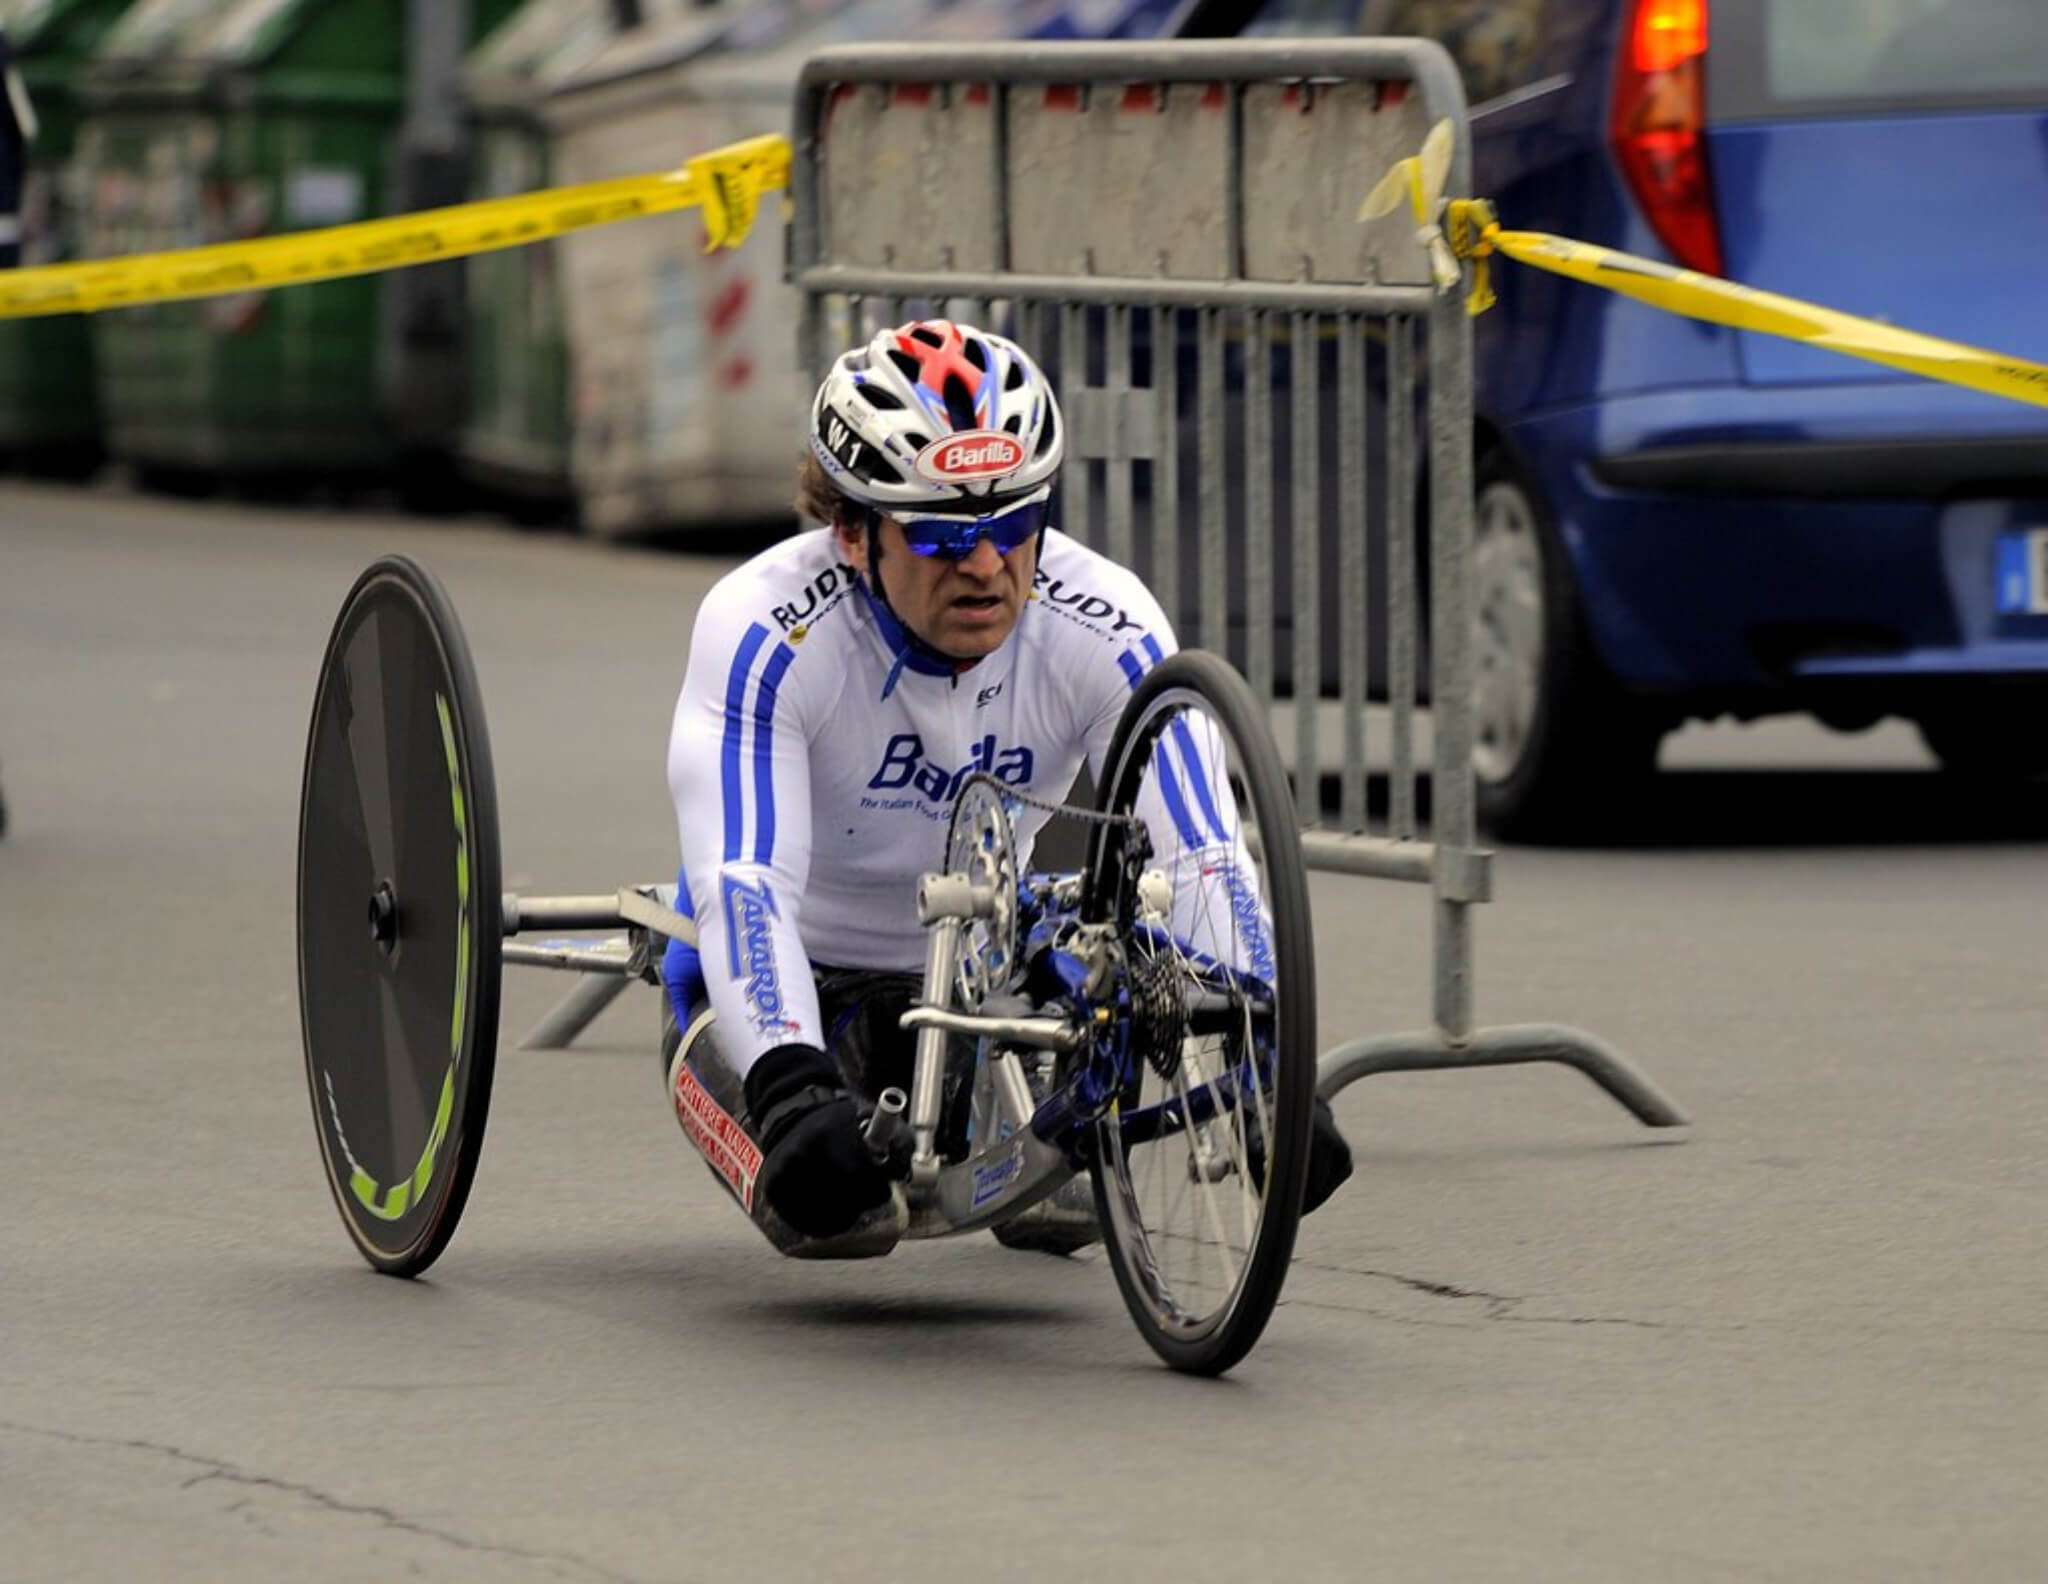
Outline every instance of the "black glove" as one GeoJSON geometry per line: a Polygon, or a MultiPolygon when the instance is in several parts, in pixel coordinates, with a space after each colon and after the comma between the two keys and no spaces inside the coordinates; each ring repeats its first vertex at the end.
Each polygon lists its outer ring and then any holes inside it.
{"type": "Polygon", "coordinates": [[[861,1137],[856,1104],[832,1062],[814,1047],[788,1044],[766,1053],[746,1072],[743,1088],[764,1156],[757,1186],[777,1213],[796,1231],[812,1238],[832,1237],[851,1228],[863,1213],[888,1201],[890,1182],[861,1137]]]}
{"type": "Polygon", "coordinates": [[[1308,1173],[1303,1202],[1303,1213],[1307,1214],[1320,1206],[1353,1174],[1353,1161],[1349,1146],[1338,1127],[1328,1102],[1319,1095],[1313,1101],[1308,1173]]]}
{"type": "MultiPolygon", "coordinates": [[[[1353,1173],[1351,1150],[1338,1127],[1328,1102],[1318,1094],[1312,1103],[1307,1172],[1302,1204],[1302,1215],[1319,1208],[1353,1173]]],[[[1244,1116],[1249,1174],[1255,1184],[1265,1180],[1266,1159],[1263,1135],[1256,1111],[1246,1110],[1244,1116]]]]}

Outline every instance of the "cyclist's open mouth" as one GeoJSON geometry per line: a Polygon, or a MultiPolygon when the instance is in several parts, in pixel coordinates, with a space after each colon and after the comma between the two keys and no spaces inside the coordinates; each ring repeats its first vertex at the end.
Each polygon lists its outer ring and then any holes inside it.
{"type": "Polygon", "coordinates": [[[967,595],[955,599],[952,603],[952,609],[955,615],[970,622],[986,621],[1003,613],[1006,607],[1002,598],[997,595],[967,595]]]}

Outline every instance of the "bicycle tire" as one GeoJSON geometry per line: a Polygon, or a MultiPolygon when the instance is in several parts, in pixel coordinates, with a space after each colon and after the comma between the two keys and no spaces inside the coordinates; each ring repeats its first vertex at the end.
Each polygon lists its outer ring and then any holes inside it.
{"type": "Polygon", "coordinates": [[[306,1072],[325,1172],[344,1223],[365,1260],[388,1275],[417,1276],[447,1248],[467,1199],[482,1147],[494,1069],[503,931],[497,816],[488,738],[469,650],[447,595],[423,566],[394,555],[371,564],[344,599],[323,657],[308,734],[299,826],[297,910],[298,975],[306,1072]]]}
{"type": "MultiPolygon", "coordinates": [[[[1188,1175],[1198,1197],[1215,1184],[1213,1157],[1200,1159],[1198,1133],[1214,1133],[1220,1106],[1200,1126],[1175,1124],[1173,1107],[1123,1103],[1095,1129],[1094,1191],[1110,1264],[1127,1307],[1143,1338],[1170,1367],[1188,1373],[1216,1376],[1240,1361],[1260,1337],[1277,1303],[1295,1244],[1307,1171],[1316,1071],[1314,945],[1306,876],[1290,788],[1261,709],[1241,677],[1218,655],[1189,650],[1166,659],[1139,681],[1112,738],[1098,799],[1099,812],[1123,816],[1136,812],[1148,773],[1156,768],[1172,783],[1171,753],[1183,754],[1195,795],[1171,816],[1176,833],[1230,838],[1240,834],[1246,814],[1256,824],[1263,909],[1252,914],[1270,933],[1271,1058],[1248,1048],[1253,1080],[1240,1079],[1231,1109],[1235,1131],[1222,1172],[1240,1177],[1240,1192],[1251,1193],[1252,1167],[1263,1165],[1255,1227],[1248,1231],[1234,1282],[1212,1308],[1198,1313],[1166,1279],[1163,1228],[1149,1225],[1133,1152],[1186,1139],[1188,1175]],[[1200,774],[1185,725],[1193,710],[1205,714],[1215,726],[1228,770],[1220,789],[1237,810],[1235,831],[1213,784],[1205,801],[1191,779],[1200,774]],[[1271,1104],[1260,1098],[1256,1073],[1270,1060],[1271,1104]],[[1260,1119],[1260,1143],[1252,1147],[1249,1118],[1260,1119]]],[[[1091,838],[1085,895],[1091,919],[1129,921],[1133,904],[1121,825],[1101,824],[1091,838]]],[[[1179,1102],[1181,1119],[1197,1113],[1185,1080],[1192,1039],[1182,1038],[1178,1063],[1179,1102]]],[[[1227,861],[1232,911],[1240,899],[1235,859],[1227,861]]],[[[1236,852],[1236,847],[1197,844],[1194,851],[1236,852]]],[[[1212,1080],[1212,1099],[1236,1068],[1212,1080]]]]}

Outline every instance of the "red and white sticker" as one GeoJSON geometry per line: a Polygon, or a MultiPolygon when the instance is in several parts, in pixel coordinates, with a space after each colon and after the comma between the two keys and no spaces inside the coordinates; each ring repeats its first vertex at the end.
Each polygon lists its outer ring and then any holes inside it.
{"type": "Polygon", "coordinates": [[[763,1159],[761,1152],[741,1126],[717,1102],[694,1075],[686,1061],[677,1063],[674,1090],[675,1111],[686,1134],[728,1185],[743,1207],[751,1212],[754,1189],[763,1159]]]}
{"type": "Polygon", "coordinates": [[[936,483],[957,483],[1003,476],[1016,470],[1025,461],[1025,447],[1015,436],[999,431],[970,431],[943,437],[924,448],[914,460],[915,470],[923,477],[936,483]]]}

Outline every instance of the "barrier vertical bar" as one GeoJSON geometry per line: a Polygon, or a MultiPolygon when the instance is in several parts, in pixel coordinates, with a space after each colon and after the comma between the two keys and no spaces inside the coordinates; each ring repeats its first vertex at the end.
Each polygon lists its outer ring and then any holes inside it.
{"type": "Polygon", "coordinates": [[[1415,544],[1413,450],[1414,353],[1413,320],[1407,315],[1395,315],[1388,324],[1387,468],[1386,475],[1388,572],[1390,751],[1389,833],[1395,840],[1414,840],[1417,834],[1414,726],[1416,702],[1417,636],[1420,614],[1415,583],[1415,544]]]}
{"type": "Polygon", "coordinates": [[[1252,310],[1246,317],[1244,344],[1244,376],[1246,540],[1246,677],[1257,699],[1270,709],[1274,694],[1274,631],[1273,612],[1274,556],[1273,523],[1274,465],[1271,430],[1272,320],[1265,310],[1252,310]]]}
{"type": "MultiPolygon", "coordinates": [[[[1429,317],[1431,501],[1431,688],[1434,759],[1432,778],[1432,831],[1437,850],[1435,1003],[1437,1028],[1455,1043],[1472,1031],[1472,924],[1465,876],[1453,867],[1472,857],[1476,841],[1471,751],[1470,650],[1473,489],[1472,424],[1472,330],[1463,284],[1434,298],[1429,317]]],[[[1459,181],[1468,181],[1469,153],[1461,144],[1459,181]]]]}
{"type": "Polygon", "coordinates": [[[1198,311],[1198,447],[1199,484],[1198,507],[1201,532],[1199,567],[1199,603],[1202,625],[1199,643],[1222,654],[1227,651],[1229,633],[1226,558],[1225,438],[1223,416],[1223,311],[1207,307],[1198,311]]]}
{"type": "Polygon", "coordinates": [[[1103,410],[1108,420],[1106,475],[1106,542],[1109,558],[1127,567],[1133,563],[1131,438],[1126,431],[1129,408],[1131,361],[1131,309],[1122,303],[1107,310],[1103,410]]]}
{"type": "MultiPolygon", "coordinates": [[[[1089,388],[1085,328],[1080,305],[1064,301],[1058,308],[1058,355],[1069,426],[1074,424],[1074,415],[1086,408],[1089,388]]],[[[1062,464],[1061,482],[1066,530],[1093,548],[1100,548],[1102,536],[1096,519],[1090,466],[1078,446],[1070,445],[1062,464]]]]}
{"type": "Polygon", "coordinates": [[[1179,314],[1173,307],[1161,306],[1153,308],[1151,351],[1158,443],[1152,470],[1152,512],[1153,590],[1169,615],[1177,611],[1180,597],[1179,510],[1181,451],[1178,405],[1179,314]]]}
{"type": "Polygon", "coordinates": [[[1319,566],[1320,517],[1317,394],[1319,316],[1307,311],[1292,314],[1290,357],[1292,460],[1290,503],[1292,526],[1292,694],[1295,716],[1296,802],[1305,825],[1320,825],[1320,762],[1318,730],[1321,679],[1316,578],[1319,566]]]}
{"type": "Polygon", "coordinates": [[[1367,542],[1367,450],[1363,321],[1349,312],[1338,319],[1338,432],[1339,484],[1339,672],[1343,749],[1339,802],[1342,827],[1346,832],[1362,832],[1366,824],[1365,728],[1367,635],[1369,624],[1367,542]]]}

